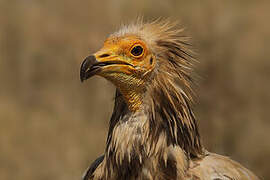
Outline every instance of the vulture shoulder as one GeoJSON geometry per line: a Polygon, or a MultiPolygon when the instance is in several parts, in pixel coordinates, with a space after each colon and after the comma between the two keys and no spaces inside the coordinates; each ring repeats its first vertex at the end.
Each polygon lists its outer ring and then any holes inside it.
{"type": "Polygon", "coordinates": [[[94,161],[87,169],[82,177],[82,180],[88,180],[93,178],[93,175],[95,171],[101,163],[103,161],[104,157],[104,155],[101,156],[94,161]]]}
{"type": "Polygon", "coordinates": [[[212,153],[208,153],[203,159],[197,160],[193,160],[191,164],[190,171],[190,172],[195,179],[202,180],[259,180],[259,178],[250,171],[235,161],[234,161],[228,157],[212,153]]]}

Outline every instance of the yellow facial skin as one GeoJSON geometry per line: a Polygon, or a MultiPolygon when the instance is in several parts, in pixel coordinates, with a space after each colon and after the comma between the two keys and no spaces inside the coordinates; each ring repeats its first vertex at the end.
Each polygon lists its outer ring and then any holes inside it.
{"type": "Polygon", "coordinates": [[[126,36],[121,38],[117,37],[111,37],[106,40],[103,47],[97,52],[94,55],[96,59],[99,63],[106,63],[110,65],[101,66],[101,70],[95,73],[111,81],[121,92],[126,100],[130,110],[134,111],[138,110],[142,102],[141,96],[145,89],[144,85],[148,76],[155,66],[156,60],[154,56],[146,46],[144,42],[135,36],[126,36]],[[110,64],[107,62],[112,62],[110,64]]]}
{"type": "Polygon", "coordinates": [[[128,37],[121,38],[113,37],[106,40],[102,49],[94,54],[95,58],[96,56],[97,61],[101,62],[116,61],[123,62],[123,64],[114,64],[106,66],[103,67],[101,71],[97,74],[105,77],[106,79],[106,74],[111,73],[117,73],[115,72],[123,73],[127,75],[140,76],[147,74],[147,72],[151,71],[154,66],[154,62],[153,61],[154,57],[152,57],[152,61],[150,64],[151,53],[150,53],[142,40],[140,40],[134,36],[126,36],[128,37]],[[131,53],[132,49],[136,46],[140,46],[144,49],[143,50],[142,54],[138,56],[135,56],[131,53]]]}

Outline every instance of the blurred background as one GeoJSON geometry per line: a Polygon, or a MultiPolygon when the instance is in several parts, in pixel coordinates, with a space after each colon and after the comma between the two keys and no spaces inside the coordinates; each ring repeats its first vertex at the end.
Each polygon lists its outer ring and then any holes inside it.
{"type": "Polygon", "coordinates": [[[145,19],[155,19],[159,17],[169,17],[180,20],[185,27],[187,35],[192,36],[200,63],[195,71],[201,76],[198,88],[198,103],[195,108],[204,144],[208,150],[229,156],[238,161],[264,179],[270,179],[269,163],[270,159],[270,123],[269,119],[270,101],[270,22],[269,1],[235,0],[191,0],[187,1],[179,0],[105,0],[101,1],[93,0],[84,1],[62,0],[55,1],[51,0],[0,0],[0,156],[0,179],[7,180],[19,179],[36,180],[59,179],[57,180],[79,179],[86,168],[96,157],[103,153],[109,120],[113,106],[114,87],[104,79],[95,77],[82,84],[79,80],[79,72],[80,64],[84,58],[99,49],[108,35],[117,29],[122,22],[127,22],[139,15],[144,15],[145,19]]]}

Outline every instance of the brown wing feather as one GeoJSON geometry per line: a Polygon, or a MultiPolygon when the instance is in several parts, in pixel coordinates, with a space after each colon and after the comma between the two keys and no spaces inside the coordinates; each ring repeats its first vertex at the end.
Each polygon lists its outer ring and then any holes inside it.
{"type": "Polygon", "coordinates": [[[82,175],[82,180],[88,180],[93,178],[93,175],[95,171],[100,164],[103,160],[104,159],[104,155],[101,156],[94,161],[88,168],[85,172],[83,176],[82,175]]]}
{"type": "Polygon", "coordinates": [[[207,153],[209,154],[202,159],[200,160],[195,160],[191,163],[190,172],[190,173],[192,177],[196,177],[200,180],[259,180],[259,178],[250,171],[238,163],[227,157],[219,155],[212,153],[207,153]]]}

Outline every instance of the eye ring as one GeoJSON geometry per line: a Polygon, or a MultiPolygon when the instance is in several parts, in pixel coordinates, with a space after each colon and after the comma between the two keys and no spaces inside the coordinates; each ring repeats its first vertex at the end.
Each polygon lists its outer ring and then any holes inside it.
{"type": "Polygon", "coordinates": [[[143,54],[144,50],[142,46],[140,45],[136,45],[131,49],[130,54],[131,52],[132,56],[137,57],[139,57],[143,54]]]}

